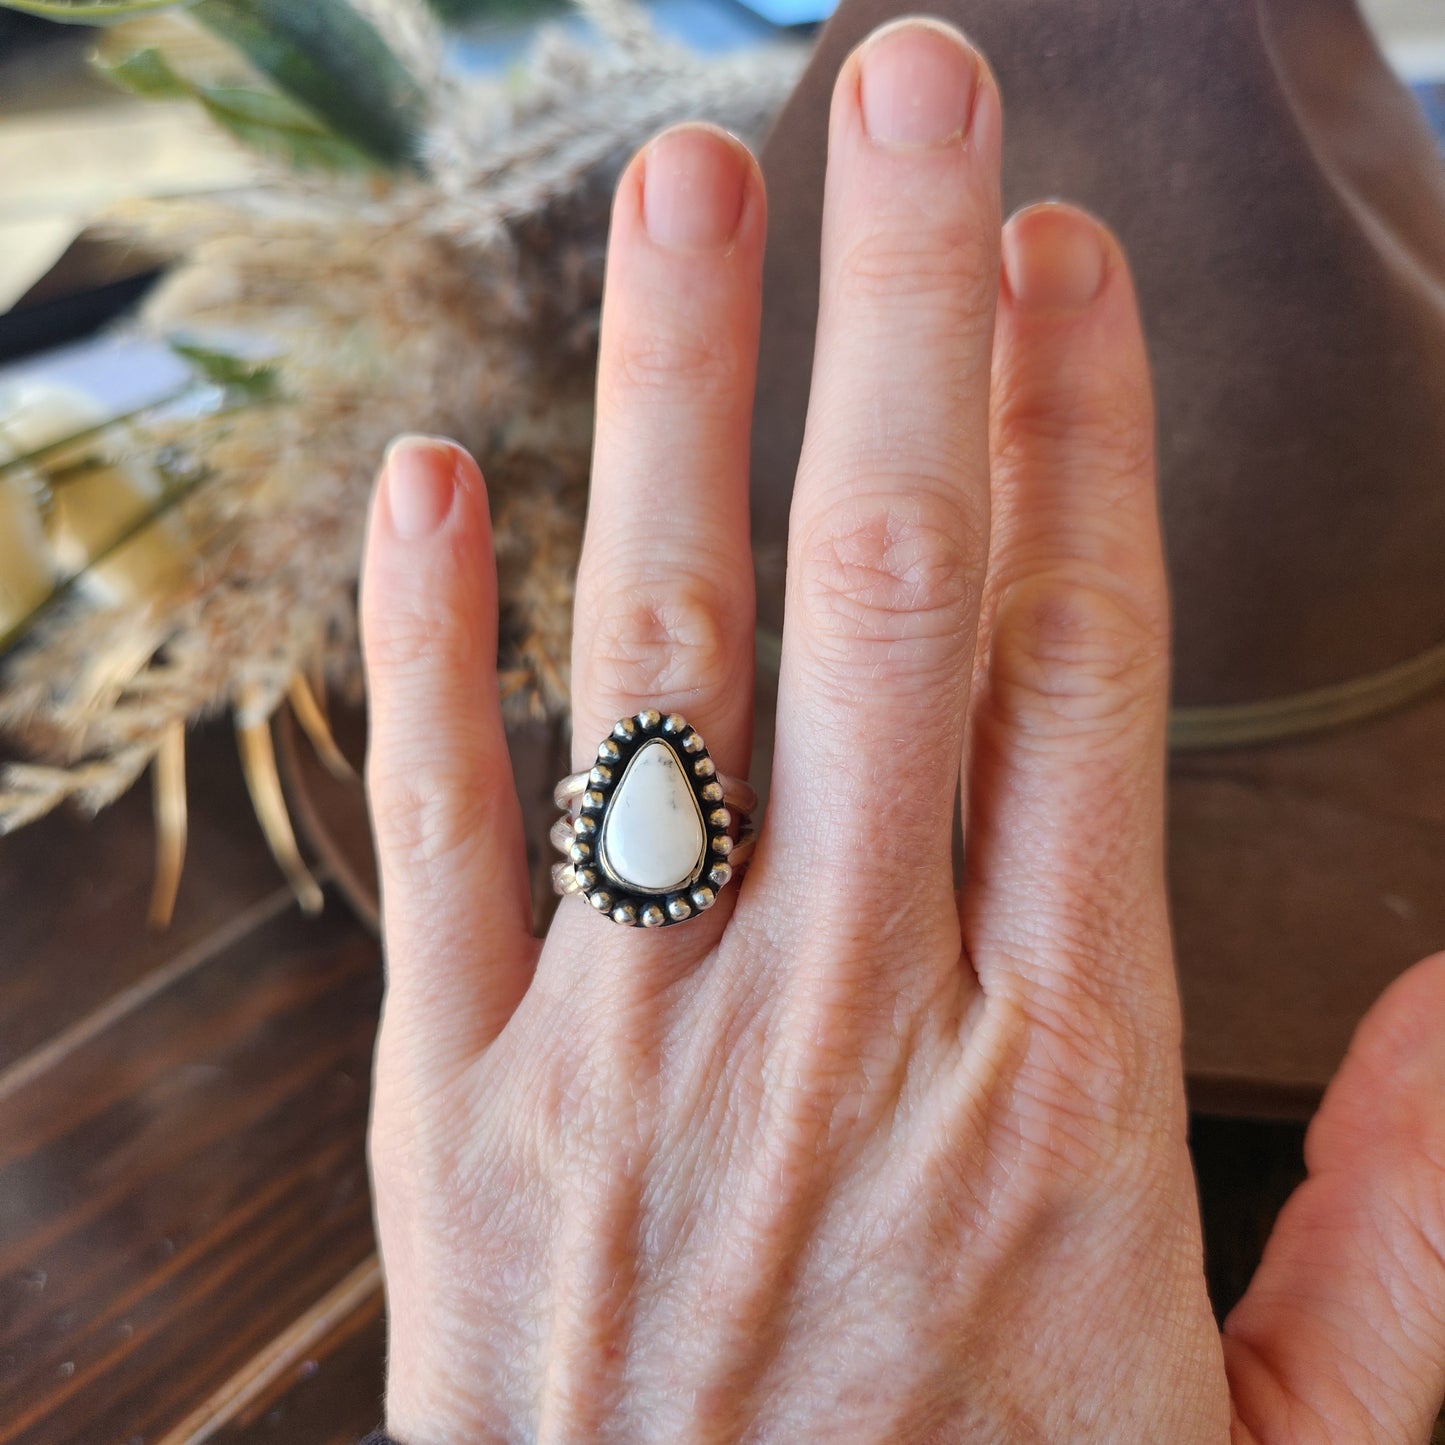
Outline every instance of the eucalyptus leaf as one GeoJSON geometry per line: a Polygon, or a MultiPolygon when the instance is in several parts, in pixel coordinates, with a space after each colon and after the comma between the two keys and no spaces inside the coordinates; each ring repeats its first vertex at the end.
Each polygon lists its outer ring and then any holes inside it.
{"type": "Polygon", "coordinates": [[[283,130],[307,131],[314,134],[325,134],[324,129],[312,115],[289,98],[277,92],[232,85],[197,87],[197,94],[218,109],[226,111],[238,119],[255,125],[283,130]]]}
{"type": "Polygon", "coordinates": [[[60,22],[92,25],[113,23],[149,13],[195,4],[198,0],[0,0],[0,7],[60,22]]]}
{"type": "MultiPolygon", "coordinates": [[[[375,163],[391,167],[416,167],[426,101],[420,86],[399,61],[373,26],[344,0],[199,0],[193,12],[197,20],[234,48],[329,131],[375,163]]],[[[247,122],[231,111],[232,129],[247,122]]]]}
{"type": "Polygon", "coordinates": [[[198,89],[197,98],[213,120],[252,148],[278,157],[297,169],[353,170],[370,168],[375,162],[351,143],[321,127],[311,115],[281,94],[237,87],[208,87],[198,89]]]}
{"type": "Polygon", "coordinates": [[[200,104],[213,121],[253,149],[275,157],[298,169],[357,170],[372,166],[372,160],[353,145],[326,129],[311,113],[281,93],[234,85],[214,86],[197,84],[178,74],[160,51],[147,47],[114,64],[101,64],[102,70],[123,87],[146,98],[160,100],[191,99],[200,104]]]}
{"type": "Polygon", "coordinates": [[[126,89],[146,99],[170,100],[193,98],[194,88],[173,70],[160,51],[154,48],[146,48],[138,51],[119,62],[101,67],[110,78],[126,89]]]}

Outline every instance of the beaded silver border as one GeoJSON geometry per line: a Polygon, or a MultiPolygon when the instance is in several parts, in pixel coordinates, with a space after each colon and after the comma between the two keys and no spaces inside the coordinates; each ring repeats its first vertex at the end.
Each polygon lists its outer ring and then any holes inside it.
{"type": "Polygon", "coordinates": [[[724,800],[724,788],[703,738],[681,714],[647,709],[618,720],[600,745],[580,799],[580,809],[571,819],[571,840],[566,847],[572,886],[593,908],[620,925],[656,928],[683,922],[711,908],[733,874],[733,811],[724,800]],[[598,854],[598,842],[614,790],[640,748],[659,739],[669,745],[692,788],[705,828],[705,848],[699,870],[685,886],[663,893],[643,892],[620,883],[608,873],[598,854]]]}

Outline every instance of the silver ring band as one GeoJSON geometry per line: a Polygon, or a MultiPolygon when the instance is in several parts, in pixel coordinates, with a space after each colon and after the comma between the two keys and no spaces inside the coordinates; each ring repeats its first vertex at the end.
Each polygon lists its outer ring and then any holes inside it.
{"type": "Polygon", "coordinates": [[[619,924],[654,928],[684,921],[712,907],[719,893],[749,860],[756,838],[750,815],[757,809],[757,793],[746,781],[719,775],[700,734],[681,715],[648,708],[618,721],[599,745],[593,767],[566,776],[554,787],[554,800],[563,813],[550,830],[550,841],[567,859],[552,868],[553,887],[559,894],[582,893],[593,908],[619,924]]]}

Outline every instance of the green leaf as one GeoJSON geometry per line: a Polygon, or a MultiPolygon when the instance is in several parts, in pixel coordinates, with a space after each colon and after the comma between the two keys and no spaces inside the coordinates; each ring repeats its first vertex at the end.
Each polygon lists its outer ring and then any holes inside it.
{"type": "Polygon", "coordinates": [[[274,363],[257,361],[197,344],[171,339],[168,344],[171,350],[191,364],[206,380],[235,394],[246,401],[262,401],[274,397],[279,389],[279,375],[274,363]]]}
{"type": "Polygon", "coordinates": [[[428,0],[429,6],[438,17],[447,23],[463,26],[475,25],[489,22],[534,19],[544,13],[568,9],[568,0],[428,0]]]}
{"type": "Polygon", "coordinates": [[[311,115],[282,94],[235,87],[209,87],[197,89],[197,99],[216,122],[252,148],[278,157],[298,169],[352,170],[369,168],[375,163],[351,143],[323,128],[311,115]]]}
{"type": "Polygon", "coordinates": [[[145,98],[163,100],[190,99],[199,103],[215,122],[252,148],[278,158],[299,169],[365,170],[373,161],[354,146],[327,130],[309,112],[281,93],[238,86],[201,86],[176,73],[160,51],[149,47],[102,69],[120,85],[145,98]]]}
{"type": "MultiPolygon", "coordinates": [[[[416,167],[426,101],[421,89],[371,24],[343,0],[201,0],[193,11],[197,20],[233,47],[327,130],[375,163],[391,167],[416,167]]],[[[233,110],[228,112],[233,130],[247,121],[233,110]]]]}
{"type": "Polygon", "coordinates": [[[153,48],[146,48],[136,52],[117,64],[100,66],[108,76],[126,89],[144,98],[165,100],[193,98],[193,87],[173,71],[161,52],[153,48]]]}
{"type": "Polygon", "coordinates": [[[194,17],[239,52],[250,65],[278,88],[275,93],[242,86],[201,85],[176,72],[160,51],[146,48],[107,69],[118,83],[145,97],[164,99],[189,97],[199,102],[216,122],[249,145],[300,167],[345,169],[416,164],[417,139],[423,120],[423,93],[375,30],[346,0],[196,0],[194,17]]]}
{"type": "Polygon", "coordinates": [[[0,7],[64,23],[107,24],[131,18],[135,16],[196,3],[196,0],[0,0],[0,7]]]}

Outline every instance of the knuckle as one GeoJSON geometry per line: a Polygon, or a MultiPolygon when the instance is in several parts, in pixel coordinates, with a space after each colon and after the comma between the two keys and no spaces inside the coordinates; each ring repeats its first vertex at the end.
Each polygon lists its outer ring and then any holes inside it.
{"type": "Polygon", "coordinates": [[[535,1130],[540,1144],[540,1157],[555,1161],[572,1149],[606,1133],[621,1101],[607,1064],[607,1044],[602,1040],[565,1038],[541,1045],[534,1065],[535,1130]]]}
{"type": "Polygon", "coordinates": [[[852,241],[841,258],[836,281],[842,302],[926,305],[938,328],[954,333],[959,326],[975,328],[992,322],[996,269],[993,249],[980,226],[970,219],[941,224],[922,212],[918,216],[890,218],[889,224],[872,227],[852,241]]]}
{"type": "Polygon", "coordinates": [[[1052,1167],[1061,1167],[1085,1178],[1116,1167],[1135,1157],[1140,1143],[1154,1138],[1165,1123],[1158,1105],[1167,1082],[1159,1077],[1163,1050],[1133,1015],[1075,989],[1038,986],[1027,1001],[1028,1037],[1024,1064],[1016,1080],[1017,1108],[1034,1126],[1024,1130],[1052,1167]]]}
{"type": "MultiPolygon", "coordinates": [[[[970,621],[979,590],[975,559],[983,555],[979,528],[958,508],[908,498],[919,489],[900,481],[898,498],[856,502],[828,510],[802,540],[800,551],[801,592],[811,630],[832,649],[882,646],[890,651],[946,644],[951,650],[970,621]]],[[[875,654],[867,659],[871,666],[880,660],[875,654]]]]}
{"type": "Polygon", "coordinates": [[[1113,575],[1083,563],[1071,563],[1014,583],[1003,605],[994,636],[991,675],[994,704],[1021,735],[1109,738],[1154,715],[1166,696],[1168,673],[1168,630],[1165,604],[1142,596],[1113,575]]]}
{"type": "Polygon", "coordinates": [[[1102,367],[1052,368],[1044,378],[1025,365],[1010,370],[1001,378],[994,398],[996,458],[1026,464],[1041,452],[1070,456],[1070,466],[1086,466],[1118,480],[1122,490],[1152,481],[1154,462],[1150,401],[1139,379],[1102,367]]]}
{"type": "Polygon", "coordinates": [[[368,790],[379,855],[385,870],[399,869],[410,875],[426,872],[475,844],[487,834],[498,799],[491,780],[481,772],[459,765],[449,766],[413,759],[373,759],[368,764],[368,790]]]}
{"type": "Polygon", "coordinates": [[[437,1172],[435,1166],[440,1163],[443,1172],[446,1166],[430,1143],[430,1121],[424,1110],[407,1111],[389,1100],[386,1107],[374,1110],[367,1137],[367,1151],[372,1176],[377,1188],[390,1194],[404,1192],[420,1178],[437,1172]]]}
{"type": "Polygon", "coordinates": [[[363,605],[363,641],[368,668],[378,686],[404,691],[410,683],[419,684],[424,691],[442,670],[460,675],[481,664],[479,630],[466,624],[444,598],[424,594],[394,601],[389,605],[363,605]]]}
{"type": "Polygon", "coordinates": [[[742,370],[743,359],[730,327],[694,327],[675,321],[624,327],[611,354],[610,389],[664,395],[725,390],[734,385],[742,370]]]}
{"type": "MultiPolygon", "coordinates": [[[[413,1210],[441,1204],[455,1195],[455,1182],[459,1173],[458,1138],[450,1123],[457,1117],[456,1102],[446,1090],[420,1088],[415,1079],[398,1080],[393,1067],[378,1078],[387,1080],[385,1087],[378,1087],[367,1134],[367,1153],[372,1175],[378,1193],[413,1210]]],[[[378,1046],[385,1058],[388,1024],[384,1020],[378,1046]]]]}
{"type": "Polygon", "coordinates": [[[382,863],[416,875],[484,837],[510,779],[501,779],[493,760],[478,756],[475,749],[458,747],[458,733],[436,721],[454,717],[470,706],[463,680],[489,666],[475,629],[459,625],[444,609],[421,606],[367,616],[365,633],[372,706],[372,741],[366,765],[368,799],[382,863]]]}
{"type": "Polygon", "coordinates": [[[586,656],[587,688],[591,696],[633,700],[674,699],[704,717],[737,693],[751,656],[743,634],[752,626],[735,599],[723,589],[694,575],[632,589],[618,588],[596,616],[586,656]]]}

